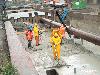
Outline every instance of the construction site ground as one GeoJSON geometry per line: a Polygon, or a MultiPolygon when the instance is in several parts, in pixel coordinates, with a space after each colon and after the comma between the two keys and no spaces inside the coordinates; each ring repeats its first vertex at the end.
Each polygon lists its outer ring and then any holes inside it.
{"type": "MultiPolygon", "coordinates": [[[[87,75],[85,74],[90,75],[100,75],[100,65],[98,65],[100,61],[100,57],[99,55],[100,51],[100,47],[99,46],[95,47],[93,46],[96,46],[92,44],[90,45],[95,49],[90,49],[90,50],[87,48],[85,48],[91,44],[87,42],[88,41],[84,41],[84,42],[83,46],[80,39],[74,39],[73,41],[73,38],[69,38],[67,33],[66,32],[66,37],[64,38],[62,42],[64,43],[61,46],[61,57],[60,64],[63,65],[65,64],[70,65],[69,68],[66,66],[62,66],[58,68],[54,67],[53,68],[56,69],[56,70],[59,74],[60,75],[87,75]],[[99,51],[95,50],[96,47],[99,51]]],[[[48,70],[53,69],[51,68],[47,68],[50,67],[55,66],[57,63],[58,62],[53,59],[53,54],[51,45],[49,39],[50,41],[51,29],[49,29],[41,28],[45,31],[39,36],[40,44],[39,46],[36,46],[34,38],[33,37],[32,44],[33,49],[32,47],[32,49],[28,49],[27,47],[27,43],[28,43],[25,37],[25,34],[23,33],[19,33],[18,36],[20,40],[21,41],[23,46],[28,53],[29,51],[29,57],[31,58],[33,65],[34,63],[35,68],[39,75],[46,75],[46,70],[48,70]]]]}

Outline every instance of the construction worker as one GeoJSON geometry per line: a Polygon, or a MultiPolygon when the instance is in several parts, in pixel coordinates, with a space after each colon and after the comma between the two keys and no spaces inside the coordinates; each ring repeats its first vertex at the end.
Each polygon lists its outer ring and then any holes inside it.
{"type": "Polygon", "coordinates": [[[51,37],[54,36],[55,33],[58,33],[59,29],[57,28],[53,28],[51,35],[51,37]]]}
{"type": "Polygon", "coordinates": [[[33,30],[36,42],[36,46],[40,45],[39,44],[39,31],[37,23],[35,23],[34,26],[33,30]]]}
{"type": "Polygon", "coordinates": [[[25,32],[26,36],[26,38],[28,41],[28,48],[32,48],[31,44],[33,37],[33,33],[31,29],[27,29],[25,32]]]}
{"type": "Polygon", "coordinates": [[[54,57],[55,61],[57,58],[59,62],[60,59],[60,54],[61,44],[60,46],[61,40],[58,34],[59,33],[55,33],[50,39],[50,44],[51,42],[52,46],[54,57]]]}
{"type": "Polygon", "coordinates": [[[65,35],[65,27],[62,25],[64,24],[62,24],[59,29],[59,33],[62,35],[62,39],[65,35]]]}
{"type": "Polygon", "coordinates": [[[61,39],[61,43],[62,41],[62,40],[65,36],[65,27],[62,25],[64,24],[62,24],[59,29],[59,35],[61,39]]]}

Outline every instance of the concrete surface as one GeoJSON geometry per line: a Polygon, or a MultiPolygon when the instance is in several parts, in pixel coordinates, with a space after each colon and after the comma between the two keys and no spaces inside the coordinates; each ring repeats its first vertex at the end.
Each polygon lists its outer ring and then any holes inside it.
{"type": "MultiPolygon", "coordinates": [[[[69,64],[73,65],[74,68],[76,68],[76,75],[87,75],[85,74],[90,75],[100,75],[100,66],[99,61],[100,63],[100,58],[98,58],[94,55],[82,54],[78,54],[80,55],[73,55],[67,58],[65,57],[62,58],[67,60],[65,61],[69,64]]],[[[64,73],[63,75],[65,75],[64,73]]],[[[70,75],[69,73],[68,75],[70,75]]],[[[74,75],[73,73],[72,75],[74,75]]],[[[73,68],[73,70],[74,70],[74,69],[73,68]]]]}
{"type": "Polygon", "coordinates": [[[18,38],[18,37],[15,31],[14,30],[12,25],[10,21],[6,21],[5,24],[6,33],[8,42],[9,48],[11,59],[12,64],[15,66],[18,71],[20,75],[38,75],[38,74],[34,66],[33,65],[33,64],[29,56],[29,53],[25,51],[25,49],[22,45],[22,44],[18,38]]]}
{"type": "MultiPolygon", "coordinates": [[[[66,37],[63,41],[64,44],[62,44],[61,49],[61,57],[60,64],[68,63],[66,64],[71,65],[73,65],[68,68],[65,66],[63,66],[59,68],[53,68],[56,69],[59,74],[60,75],[75,75],[74,72],[74,68],[78,68],[75,70],[78,70],[76,75],[84,75],[89,74],[87,75],[92,75],[93,72],[93,75],[99,75],[100,71],[99,73],[100,69],[96,66],[98,66],[100,60],[98,59],[100,55],[96,56],[91,50],[87,50],[90,48],[85,48],[85,47],[87,43],[87,42],[84,41],[84,45],[81,45],[80,42],[82,41],[78,40],[78,41],[75,45],[73,39],[69,39],[67,35],[66,33],[66,35],[67,39],[66,37]],[[88,60],[92,62],[90,62],[86,61],[88,60]],[[95,67],[95,68],[92,66],[93,64],[95,67]],[[86,66],[86,68],[82,68],[85,66],[86,66]],[[75,60],[74,58],[75,56],[75,60]],[[86,58],[87,56],[87,60],[86,58]]],[[[32,43],[33,48],[32,49],[28,49],[27,46],[27,39],[26,41],[25,36],[24,34],[20,34],[18,35],[20,40],[23,44],[23,45],[26,49],[26,51],[30,53],[30,58],[31,58],[33,63],[35,67],[38,72],[39,75],[46,75],[46,70],[50,69],[48,70],[52,69],[50,68],[45,69],[45,67],[48,67],[53,66],[57,64],[58,63],[54,61],[53,56],[51,45],[49,42],[50,38],[50,35],[51,33],[49,29],[48,32],[43,32],[43,34],[41,36],[42,41],[40,41],[40,45],[37,47],[35,46],[35,42],[34,37],[32,43]]],[[[100,52],[99,47],[98,50],[94,51],[95,52],[100,52]]],[[[95,50],[98,47],[94,47],[95,50]]]]}
{"type": "Polygon", "coordinates": [[[100,36],[100,21],[98,22],[91,21],[87,20],[72,20],[71,23],[72,26],[73,24],[73,28],[74,27],[81,30],[85,31],[89,33],[91,33],[95,35],[100,36]]]}

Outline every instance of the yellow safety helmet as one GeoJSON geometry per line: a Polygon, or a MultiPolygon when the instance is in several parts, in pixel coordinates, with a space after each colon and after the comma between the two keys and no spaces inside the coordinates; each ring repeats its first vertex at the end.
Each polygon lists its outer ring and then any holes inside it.
{"type": "Polygon", "coordinates": [[[54,35],[54,37],[58,37],[59,36],[56,32],[54,35]]]}

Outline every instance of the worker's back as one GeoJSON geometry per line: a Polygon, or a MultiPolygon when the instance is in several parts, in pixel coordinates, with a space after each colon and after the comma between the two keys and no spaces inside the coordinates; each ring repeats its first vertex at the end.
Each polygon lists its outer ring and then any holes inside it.
{"type": "Polygon", "coordinates": [[[27,30],[26,33],[26,39],[28,40],[32,40],[33,36],[33,32],[31,30],[27,30]]]}

